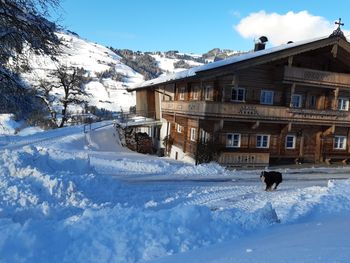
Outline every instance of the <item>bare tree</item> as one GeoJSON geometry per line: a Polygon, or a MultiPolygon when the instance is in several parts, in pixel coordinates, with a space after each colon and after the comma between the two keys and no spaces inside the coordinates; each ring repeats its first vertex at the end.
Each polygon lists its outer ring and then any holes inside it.
{"type": "Polygon", "coordinates": [[[54,80],[50,82],[46,80],[41,80],[35,88],[36,89],[37,97],[41,99],[47,107],[47,108],[50,113],[52,122],[55,126],[60,128],[64,126],[68,119],[68,107],[75,105],[86,105],[87,103],[86,99],[88,96],[84,89],[84,84],[86,83],[85,70],[82,68],[70,67],[59,65],[57,69],[52,72],[51,76],[54,80]],[[57,117],[60,109],[61,119],[59,122],[57,117]],[[60,97],[54,94],[55,91],[63,95],[60,97]]]}
{"type": "Polygon", "coordinates": [[[44,79],[40,79],[39,82],[34,88],[36,95],[36,97],[40,99],[44,104],[49,112],[51,117],[50,120],[51,124],[55,127],[58,127],[57,117],[57,113],[54,106],[55,105],[56,97],[52,94],[54,87],[49,81],[44,79]]]}
{"type": "Polygon", "coordinates": [[[14,51],[17,53],[21,53],[25,44],[29,45],[34,50],[48,54],[52,53],[54,44],[58,44],[58,37],[55,35],[56,25],[44,18],[48,13],[49,7],[57,7],[59,3],[59,0],[0,0],[0,43],[2,48],[0,50],[0,59],[5,60],[14,55],[14,51]]]}
{"type": "Polygon", "coordinates": [[[0,0],[0,87],[3,95],[1,101],[3,105],[8,105],[12,108],[19,107],[17,99],[25,101],[24,97],[28,95],[28,91],[24,88],[24,84],[21,80],[16,69],[8,62],[10,57],[13,63],[18,62],[18,57],[22,52],[25,47],[33,50],[38,53],[55,54],[59,43],[59,40],[55,34],[56,29],[56,25],[43,17],[48,17],[48,11],[58,7],[60,0],[0,0]]]}

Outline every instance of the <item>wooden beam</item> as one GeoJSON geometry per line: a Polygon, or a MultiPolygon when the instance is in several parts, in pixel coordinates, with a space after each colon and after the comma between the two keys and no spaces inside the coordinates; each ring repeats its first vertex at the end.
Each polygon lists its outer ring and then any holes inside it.
{"type": "Polygon", "coordinates": [[[316,134],[315,150],[314,161],[316,163],[322,162],[322,142],[321,140],[322,132],[318,131],[316,134]]]}
{"type": "Polygon", "coordinates": [[[325,136],[331,135],[334,134],[335,130],[335,125],[334,124],[332,125],[324,131],[322,135],[325,136]]]}
{"type": "Polygon", "coordinates": [[[348,128],[347,131],[347,141],[346,139],[347,143],[346,148],[348,153],[350,153],[350,128],[348,128]]]}
{"type": "Polygon", "coordinates": [[[260,121],[256,121],[252,126],[251,129],[255,130],[256,129],[260,126],[260,121]]]}
{"type": "Polygon", "coordinates": [[[333,92],[334,92],[334,97],[332,103],[332,108],[333,110],[337,110],[338,106],[338,100],[339,92],[339,88],[335,88],[333,92]]]}
{"type": "Polygon", "coordinates": [[[293,61],[293,56],[289,56],[288,59],[288,67],[292,67],[293,61]]]}
{"type": "Polygon", "coordinates": [[[292,107],[292,97],[295,92],[296,85],[294,82],[291,87],[291,93],[289,106],[292,107]]]}
{"type": "Polygon", "coordinates": [[[302,130],[301,132],[300,142],[299,153],[299,158],[303,158],[304,156],[304,134],[302,130]]]}
{"type": "Polygon", "coordinates": [[[337,57],[338,49],[338,44],[336,44],[338,43],[334,44],[331,50],[331,52],[333,56],[333,58],[336,58],[337,57]]]}
{"type": "Polygon", "coordinates": [[[236,73],[233,77],[232,83],[236,89],[237,88],[239,87],[239,77],[236,73]]]}

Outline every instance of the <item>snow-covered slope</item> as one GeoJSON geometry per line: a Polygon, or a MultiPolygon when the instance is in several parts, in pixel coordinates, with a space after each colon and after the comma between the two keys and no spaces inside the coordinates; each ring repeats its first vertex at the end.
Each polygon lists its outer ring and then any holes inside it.
{"type": "MultiPolygon", "coordinates": [[[[203,65],[203,63],[197,62],[193,60],[187,59],[180,59],[167,56],[163,51],[162,53],[158,52],[159,53],[151,55],[157,62],[159,67],[163,72],[163,74],[179,72],[185,70],[187,69],[179,66],[178,68],[173,65],[181,60],[185,63],[192,67],[203,65]]],[[[193,56],[195,57],[193,58],[197,57],[199,56],[193,56]]],[[[187,55],[190,56],[192,55],[187,55]]]]}
{"type": "Polygon", "coordinates": [[[25,79],[31,84],[35,83],[42,78],[51,79],[48,75],[49,72],[56,69],[58,65],[69,66],[83,68],[88,72],[87,75],[91,78],[90,82],[86,84],[86,91],[91,95],[88,100],[91,105],[113,111],[129,110],[129,107],[135,105],[135,98],[134,94],[126,92],[126,88],[142,81],[144,77],[121,62],[120,57],[109,49],[101,45],[84,40],[73,34],[60,32],[56,34],[62,41],[61,50],[61,54],[56,57],[57,61],[52,60],[46,56],[39,56],[31,53],[29,60],[32,71],[28,72],[24,74],[25,79]],[[117,73],[114,75],[119,77],[113,79],[113,76],[103,76],[103,72],[109,72],[117,73]]]}
{"type": "MultiPolygon", "coordinates": [[[[111,49],[103,46],[80,38],[77,34],[70,32],[57,32],[56,34],[61,40],[60,54],[53,60],[47,56],[34,54],[28,51],[26,55],[28,59],[30,70],[22,74],[24,78],[30,85],[36,84],[42,79],[53,81],[49,74],[61,65],[69,67],[76,67],[85,69],[89,81],[85,86],[86,91],[91,95],[88,99],[89,105],[94,106],[112,111],[129,110],[130,106],[134,106],[136,103],[135,95],[126,91],[126,88],[133,86],[143,81],[145,77],[151,78],[166,74],[179,72],[192,67],[200,66],[204,64],[219,59],[223,59],[238,54],[239,52],[228,50],[214,49],[204,54],[200,55],[181,53],[177,51],[157,52],[145,52],[126,50],[111,49]],[[120,56],[116,53],[125,55],[120,56]],[[148,60],[144,58],[148,56],[148,60]]],[[[55,90],[55,96],[59,97],[63,93],[55,90]]],[[[79,107],[71,110],[75,111],[79,111],[79,107]]]]}

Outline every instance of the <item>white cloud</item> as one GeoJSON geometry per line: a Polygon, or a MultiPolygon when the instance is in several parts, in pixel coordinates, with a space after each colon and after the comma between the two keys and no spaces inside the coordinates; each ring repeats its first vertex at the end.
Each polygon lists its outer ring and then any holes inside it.
{"type": "MultiPolygon", "coordinates": [[[[264,11],[259,11],[259,12],[250,14],[250,15],[240,20],[239,24],[234,27],[244,38],[251,38],[249,39],[257,38],[263,35],[268,37],[270,44],[274,46],[289,42],[290,41],[296,41],[325,36],[330,35],[336,27],[334,23],[329,21],[322,17],[318,16],[314,16],[305,11],[295,13],[291,11],[285,14],[270,13],[270,15],[264,11]]],[[[349,31],[344,31],[344,34],[349,34],[349,31]]]]}

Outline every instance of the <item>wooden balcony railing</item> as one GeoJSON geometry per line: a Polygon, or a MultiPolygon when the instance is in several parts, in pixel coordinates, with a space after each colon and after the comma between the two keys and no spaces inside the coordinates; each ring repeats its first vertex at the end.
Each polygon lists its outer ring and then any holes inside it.
{"type": "Polygon", "coordinates": [[[291,67],[286,66],[284,72],[284,81],[303,84],[306,85],[318,85],[326,87],[346,87],[350,88],[350,74],[337,73],[325,71],[311,70],[311,69],[291,67]]]}
{"type": "Polygon", "coordinates": [[[282,121],[286,122],[293,121],[299,122],[328,123],[346,123],[350,122],[350,111],[324,110],[320,110],[300,108],[293,108],[277,106],[233,103],[197,101],[162,101],[162,110],[164,113],[183,114],[189,116],[227,118],[231,118],[249,120],[282,121]]]}

